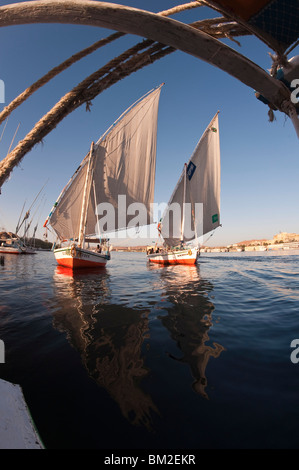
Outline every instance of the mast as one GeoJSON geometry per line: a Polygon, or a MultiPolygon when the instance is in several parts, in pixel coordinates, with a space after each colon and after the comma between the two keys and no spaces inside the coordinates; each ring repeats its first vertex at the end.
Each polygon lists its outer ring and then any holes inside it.
{"type": "Polygon", "coordinates": [[[181,243],[183,243],[184,239],[184,233],[185,215],[185,209],[186,191],[186,183],[187,169],[187,165],[185,162],[184,167],[184,179],[183,198],[183,211],[181,229],[181,243]]]}
{"type": "Polygon", "coordinates": [[[20,126],[20,123],[19,123],[16,130],[11,142],[10,146],[8,150],[7,155],[8,155],[13,144],[13,142],[15,138],[17,133],[20,126]]]}
{"type": "MultiPolygon", "coordinates": [[[[48,181],[48,179],[37,195],[26,213],[21,223],[20,222],[21,217],[26,201],[24,203],[19,219],[16,229],[16,234],[20,229],[25,221],[29,218],[30,214],[30,212],[32,208],[39,196],[42,191],[46,185],[48,181]]],[[[24,233],[25,235],[25,232],[24,233]]]]}
{"type": "MultiPolygon", "coordinates": [[[[93,190],[94,196],[95,206],[97,209],[97,199],[95,187],[95,183],[93,179],[93,190]]],[[[99,229],[99,222],[97,219],[96,230],[96,237],[99,233],[99,240],[101,240],[100,230],[99,229]]]]}
{"type": "Polygon", "coordinates": [[[18,231],[19,230],[21,217],[26,203],[26,199],[23,205],[23,207],[20,214],[18,222],[16,228],[15,233],[16,231],[16,235],[18,231]]]}
{"type": "Polygon", "coordinates": [[[87,194],[89,188],[90,190],[90,186],[91,162],[93,152],[94,142],[91,143],[88,164],[86,175],[84,189],[82,204],[81,213],[80,224],[78,241],[78,245],[79,247],[83,247],[85,236],[85,232],[87,217],[87,211],[88,207],[87,194]]]}

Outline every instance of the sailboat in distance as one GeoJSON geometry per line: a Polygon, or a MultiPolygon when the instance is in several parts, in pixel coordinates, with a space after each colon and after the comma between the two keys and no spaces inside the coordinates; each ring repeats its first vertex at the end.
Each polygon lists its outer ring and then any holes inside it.
{"type": "Polygon", "coordinates": [[[107,204],[114,209],[114,221],[113,232],[126,229],[132,220],[123,206],[119,205],[120,196],[126,199],[126,204],[141,203],[146,208],[148,219],[151,215],[151,207],[154,197],[158,107],[161,89],[162,85],[150,91],[138,100],[124,112],[96,143],[91,144],[90,150],[56,201],[43,227],[51,226],[55,232],[62,245],[54,250],[55,259],[59,265],[74,269],[79,268],[104,267],[110,258],[109,240],[103,236],[104,230],[100,223],[99,205],[107,204]],[[91,249],[90,245],[97,244],[97,249],[91,249]]]}
{"type": "Polygon", "coordinates": [[[220,224],[220,153],[219,132],[218,111],[199,141],[188,163],[185,163],[183,171],[171,197],[165,212],[158,226],[159,235],[165,240],[163,248],[147,247],[147,257],[149,262],[161,264],[195,264],[198,260],[200,253],[198,238],[216,229],[220,224]]]}

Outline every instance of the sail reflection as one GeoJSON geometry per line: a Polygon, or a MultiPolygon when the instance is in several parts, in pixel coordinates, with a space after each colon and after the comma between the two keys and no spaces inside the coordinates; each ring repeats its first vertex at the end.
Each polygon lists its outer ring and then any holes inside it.
{"type": "Polygon", "coordinates": [[[175,357],[171,354],[168,355],[176,360],[189,365],[194,381],[192,385],[194,391],[207,399],[209,398],[206,389],[208,383],[206,373],[206,371],[210,358],[218,358],[225,349],[223,346],[215,342],[208,344],[209,340],[208,333],[213,324],[212,317],[214,306],[209,297],[213,289],[212,283],[200,277],[200,265],[191,265],[169,266],[165,267],[148,265],[148,269],[158,269],[160,272],[160,281],[162,283],[165,299],[173,305],[167,308],[167,315],[159,316],[163,325],[170,333],[171,337],[176,343],[182,353],[182,357],[175,357]]]}
{"type": "Polygon", "coordinates": [[[105,388],[110,395],[118,404],[123,415],[134,425],[142,425],[151,430],[152,413],[158,411],[150,396],[141,389],[141,382],[148,374],[142,354],[142,346],[148,333],[148,317],[149,311],[145,309],[136,311],[121,305],[114,305],[110,303],[109,275],[102,269],[96,274],[93,269],[91,273],[73,272],[65,268],[57,267],[54,277],[58,298],[62,299],[61,307],[54,315],[54,327],[67,333],[67,337],[72,346],[79,351],[83,363],[89,374],[101,387],[105,388]]]}
{"type": "MultiPolygon", "coordinates": [[[[159,373],[154,366],[161,341],[169,345],[168,356],[172,359],[184,363],[190,368],[193,378],[193,390],[201,396],[207,398],[207,367],[211,358],[218,358],[224,348],[216,342],[210,343],[209,331],[213,324],[212,317],[214,306],[210,299],[213,286],[209,281],[201,278],[199,265],[185,266],[181,265],[163,267],[150,264],[143,274],[144,281],[154,294],[149,301],[138,299],[138,291],[142,299],[141,277],[127,277],[133,284],[123,286],[116,295],[115,288],[119,289],[118,281],[105,269],[75,272],[67,268],[57,267],[54,276],[58,307],[53,315],[54,327],[65,333],[69,342],[80,354],[81,360],[89,375],[100,387],[104,388],[118,405],[122,414],[131,424],[142,426],[149,430],[154,428],[155,417],[162,416],[152,398],[160,389],[159,373]],[[115,298],[123,297],[121,290],[134,292],[137,307],[131,308],[115,298]],[[171,351],[174,342],[180,350],[176,357],[171,351]],[[157,311],[161,307],[161,314],[157,317],[157,311]],[[157,332],[161,335],[159,340],[156,336],[157,332]]],[[[166,365],[165,374],[170,373],[166,365]]]]}

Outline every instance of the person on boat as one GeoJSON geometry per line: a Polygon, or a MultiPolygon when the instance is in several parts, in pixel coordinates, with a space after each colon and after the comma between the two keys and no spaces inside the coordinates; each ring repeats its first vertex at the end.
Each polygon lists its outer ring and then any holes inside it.
{"type": "Polygon", "coordinates": [[[102,250],[100,245],[98,243],[96,250],[96,252],[101,253],[102,250]]]}

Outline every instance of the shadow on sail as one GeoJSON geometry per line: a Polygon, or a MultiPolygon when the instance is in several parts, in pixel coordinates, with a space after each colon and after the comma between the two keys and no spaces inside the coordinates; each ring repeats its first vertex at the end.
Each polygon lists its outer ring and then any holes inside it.
{"type": "Polygon", "coordinates": [[[136,310],[119,305],[110,304],[109,274],[101,268],[96,274],[94,268],[89,273],[85,270],[76,273],[72,270],[58,266],[54,275],[57,297],[62,299],[61,308],[54,313],[53,327],[65,333],[70,344],[80,353],[82,362],[91,378],[96,381],[98,385],[104,388],[118,405],[123,415],[132,425],[145,426],[148,430],[152,430],[152,413],[159,413],[150,396],[142,390],[141,383],[150,371],[145,367],[142,351],[143,344],[148,334],[148,310],[136,310]]]}
{"type": "Polygon", "coordinates": [[[160,279],[163,285],[164,297],[168,301],[167,314],[159,317],[163,325],[170,333],[171,337],[175,342],[182,354],[180,357],[176,357],[172,354],[168,353],[170,358],[189,365],[194,380],[192,387],[195,392],[207,399],[209,398],[206,390],[208,383],[206,369],[211,358],[218,358],[225,349],[223,346],[215,342],[209,344],[210,339],[208,334],[210,329],[213,325],[213,319],[212,317],[214,306],[210,299],[210,294],[213,289],[212,283],[200,277],[200,265],[170,266],[148,265],[148,269],[158,269],[160,272],[160,279]]]}

